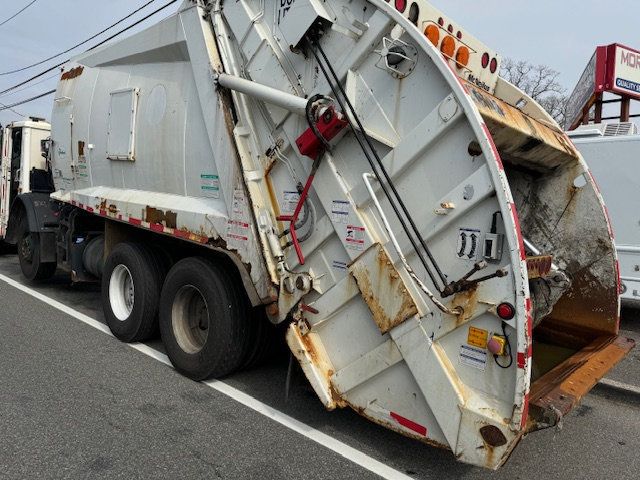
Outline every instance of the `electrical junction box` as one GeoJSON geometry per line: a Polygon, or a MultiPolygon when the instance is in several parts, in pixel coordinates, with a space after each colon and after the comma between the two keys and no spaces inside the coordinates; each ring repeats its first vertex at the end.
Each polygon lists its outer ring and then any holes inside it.
{"type": "Polygon", "coordinates": [[[295,49],[301,47],[307,34],[311,28],[315,26],[319,23],[329,27],[332,24],[335,16],[328,10],[326,4],[319,0],[276,0],[275,5],[275,24],[281,36],[281,40],[287,48],[293,47],[295,49]]]}
{"type": "Polygon", "coordinates": [[[484,241],[484,251],[483,255],[485,259],[490,260],[497,261],[501,260],[502,254],[503,234],[486,233],[484,241]]]}

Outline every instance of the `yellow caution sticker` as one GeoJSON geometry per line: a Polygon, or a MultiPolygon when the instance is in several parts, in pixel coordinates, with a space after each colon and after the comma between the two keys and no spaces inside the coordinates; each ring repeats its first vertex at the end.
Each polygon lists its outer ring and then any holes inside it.
{"type": "Polygon", "coordinates": [[[487,348],[488,336],[488,332],[489,331],[473,327],[470,327],[468,333],[468,338],[467,342],[469,345],[485,349],[487,348]]]}

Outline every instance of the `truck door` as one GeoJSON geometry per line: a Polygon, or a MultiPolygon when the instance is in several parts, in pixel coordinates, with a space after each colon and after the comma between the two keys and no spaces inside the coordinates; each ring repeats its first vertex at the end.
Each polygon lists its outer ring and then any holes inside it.
{"type": "Polygon", "coordinates": [[[6,128],[3,136],[2,157],[2,183],[0,187],[0,236],[4,237],[6,231],[9,215],[10,206],[13,201],[19,192],[19,176],[21,165],[22,143],[22,128],[6,128]]]}
{"type": "Polygon", "coordinates": [[[10,178],[11,150],[11,127],[0,129],[0,176],[0,237],[4,238],[8,221],[9,203],[9,194],[10,190],[9,186],[10,178]]]}

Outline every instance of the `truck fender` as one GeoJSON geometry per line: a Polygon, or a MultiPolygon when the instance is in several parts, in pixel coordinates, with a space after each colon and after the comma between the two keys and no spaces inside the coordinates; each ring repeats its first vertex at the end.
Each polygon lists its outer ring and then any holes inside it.
{"type": "Polygon", "coordinates": [[[6,238],[6,242],[12,244],[17,244],[19,240],[20,230],[20,226],[24,218],[26,218],[27,226],[30,232],[37,233],[40,235],[40,258],[42,262],[56,262],[56,236],[59,224],[59,220],[55,210],[55,204],[50,198],[48,193],[42,193],[32,192],[19,195],[11,205],[6,238]]]}

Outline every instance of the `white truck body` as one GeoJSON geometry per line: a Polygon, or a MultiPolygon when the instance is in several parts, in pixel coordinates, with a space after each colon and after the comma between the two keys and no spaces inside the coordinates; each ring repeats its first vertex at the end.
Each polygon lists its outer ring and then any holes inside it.
{"type": "Polygon", "coordinates": [[[41,142],[49,138],[51,127],[49,123],[42,121],[27,120],[14,122],[2,128],[0,157],[2,173],[0,189],[0,239],[4,239],[8,226],[11,204],[17,195],[31,192],[30,176],[32,169],[47,170],[46,159],[42,153],[41,142]]]}
{"type": "Polygon", "coordinates": [[[326,409],[350,406],[369,419],[413,438],[451,449],[459,460],[493,469],[501,465],[526,432],[556,424],[633,345],[617,337],[619,309],[615,251],[601,199],[578,152],[552,119],[532,100],[498,77],[500,57],[424,1],[387,3],[381,0],[247,0],[216,2],[187,0],[175,15],[134,36],[82,55],[66,66],[57,90],[52,116],[54,200],[105,219],[107,251],[132,228],[146,230],[183,244],[224,252],[235,262],[252,305],[264,305],[273,323],[288,322],[287,342],[326,409]],[[315,170],[296,142],[314,137],[304,114],[307,98],[315,94],[334,97],[327,101],[354,129],[342,128],[315,170]],[[285,215],[293,214],[309,175],[315,173],[299,255],[287,236],[285,215]],[[548,352],[567,346],[582,359],[580,369],[548,352]],[[335,103],[340,92],[327,67],[332,66],[356,114],[335,103]],[[309,31],[319,36],[314,48],[304,43],[309,31]],[[581,378],[578,387],[560,381],[581,378]],[[119,226],[118,236],[110,236],[110,226],[119,226]]]}
{"type": "Polygon", "coordinates": [[[640,160],[640,137],[633,125],[627,124],[606,124],[601,125],[584,125],[568,134],[585,159],[606,202],[615,235],[615,243],[620,265],[621,287],[621,299],[624,306],[640,308],[640,170],[637,165],[640,160]],[[626,133],[610,135],[611,130],[618,132],[620,126],[627,127],[626,133]]]}

